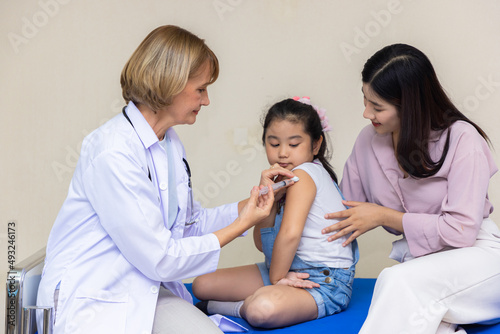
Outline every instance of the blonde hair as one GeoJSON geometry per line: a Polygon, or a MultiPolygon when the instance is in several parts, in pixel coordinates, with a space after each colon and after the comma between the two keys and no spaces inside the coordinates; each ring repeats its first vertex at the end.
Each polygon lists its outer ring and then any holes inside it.
{"type": "Polygon", "coordinates": [[[123,97],[127,103],[131,101],[137,104],[143,104],[155,111],[159,110],[167,106],[172,102],[172,98],[184,89],[189,78],[194,77],[205,62],[209,61],[212,73],[209,84],[215,82],[219,73],[219,64],[216,56],[203,40],[188,31],[176,26],[166,25],[155,29],[142,41],[123,68],[120,80],[123,97]]]}

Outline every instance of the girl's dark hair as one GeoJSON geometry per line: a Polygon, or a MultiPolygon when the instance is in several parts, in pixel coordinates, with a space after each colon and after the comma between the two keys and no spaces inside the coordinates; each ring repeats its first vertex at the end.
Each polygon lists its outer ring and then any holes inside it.
{"type": "Polygon", "coordinates": [[[445,93],[429,60],[422,52],[411,46],[403,44],[394,44],[383,48],[374,54],[365,64],[362,73],[362,81],[370,85],[371,89],[381,98],[397,108],[401,124],[396,155],[399,163],[406,172],[414,177],[423,178],[431,176],[437,173],[443,164],[449,148],[450,132],[448,131],[443,153],[438,161],[433,161],[429,154],[428,145],[431,130],[442,131],[449,128],[454,122],[461,120],[469,123],[474,126],[484,139],[489,143],[489,139],[483,130],[458,110],[445,93]]]}
{"type": "Polygon", "coordinates": [[[286,99],[273,105],[267,113],[264,119],[262,141],[265,146],[266,131],[271,123],[276,120],[286,120],[295,123],[302,123],[304,130],[311,138],[311,145],[322,137],[323,139],[318,154],[313,157],[319,160],[332,178],[336,183],[338,182],[337,177],[329,161],[330,155],[327,145],[327,139],[323,131],[321,121],[319,116],[315,109],[310,105],[291,99],[286,99]]]}

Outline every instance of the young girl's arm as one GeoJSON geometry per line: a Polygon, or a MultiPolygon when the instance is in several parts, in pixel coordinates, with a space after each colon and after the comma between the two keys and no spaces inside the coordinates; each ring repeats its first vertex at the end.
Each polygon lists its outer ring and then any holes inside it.
{"type": "Polygon", "coordinates": [[[290,268],[299,244],[306,221],[309,212],[316,195],[316,186],[309,174],[302,170],[294,170],[295,175],[301,180],[287,190],[284,212],[282,223],[274,244],[273,249],[270,271],[270,279],[273,285],[286,276],[290,268]]]}
{"type": "Polygon", "coordinates": [[[255,245],[258,250],[262,252],[262,244],[260,230],[263,228],[271,227],[274,226],[274,223],[278,209],[278,204],[279,203],[275,202],[268,217],[263,220],[258,224],[254,226],[253,234],[254,242],[255,245]]]}

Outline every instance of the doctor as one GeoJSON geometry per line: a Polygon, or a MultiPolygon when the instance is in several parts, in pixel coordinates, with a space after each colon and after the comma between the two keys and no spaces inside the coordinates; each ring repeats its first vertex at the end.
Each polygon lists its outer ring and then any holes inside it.
{"type": "MultiPolygon", "coordinates": [[[[173,26],[162,26],[151,32],[132,55],[122,71],[121,84],[124,98],[128,104],[121,113],[86,137],[82,145],[81,155],[70,186],[68,195],[58,215],[48,240],[46,260],[38,295],[37,305],[54,307],[53,319],[53,333],[222,333],[209,319],[192,305],[191,297],[180,280],[216,271],[221,247],[243,233],[269,214],[274,198],[273,194],[258,197],[258,187],[253,188],[249,199],[211,209],[204,209],[192,199],[189,168],[183,146],[172,127],[179,124],[193,124],[202,106],[210,104],[206,88],[217,79],[219,68],[216,56],[201,39],[183,29],[173,26]]],[[[261,185],[268,185],[276,175],[294,176],[282,168],[274,168],[261,173],[261,185]]]]}

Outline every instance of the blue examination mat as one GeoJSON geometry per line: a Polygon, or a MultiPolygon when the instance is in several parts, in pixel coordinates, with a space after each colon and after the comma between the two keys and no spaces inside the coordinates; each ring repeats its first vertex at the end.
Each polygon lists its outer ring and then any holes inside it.
{"type": "MultiPolygon", "coordinates": [[[[270,332],[279,334],[292,333],[322,333],[330,333],[357,334],[361,327],[368,312],[375,283],[375,279],[371,279],[355,278],[353,286],[353,292],[352,299],[347,309],[341,313],[315,320],[287,327],[270,330],[258,329],[251,326],[244,320],[239,318],[229,317],[231,319],[249,329],[247,333],[270,332]]],[[[468,334],[500,334],[500,324],[491,326],[473,325],[463,326],[468,334]]],[[[191,293],[191,284],[186,284],[187,288],[191,293]]],[[[195,303],[199,301],[193,296],[195,303]]]]}

